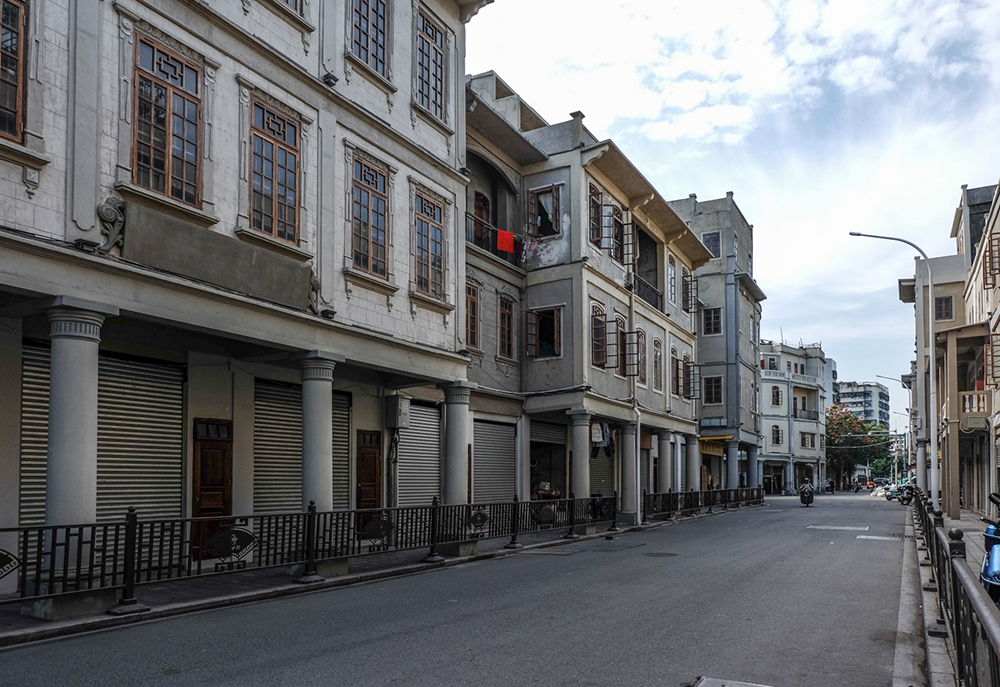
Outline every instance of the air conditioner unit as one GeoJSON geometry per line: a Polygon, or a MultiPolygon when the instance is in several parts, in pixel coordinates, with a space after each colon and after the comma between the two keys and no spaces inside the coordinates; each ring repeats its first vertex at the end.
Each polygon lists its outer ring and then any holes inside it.
{"type": "Polygon", "coordinates": [[[410,398],[404,396],[394,395],[385,397],[385,424],[387,429],[400,429],[409,427],[410,409],[410,398]]]}

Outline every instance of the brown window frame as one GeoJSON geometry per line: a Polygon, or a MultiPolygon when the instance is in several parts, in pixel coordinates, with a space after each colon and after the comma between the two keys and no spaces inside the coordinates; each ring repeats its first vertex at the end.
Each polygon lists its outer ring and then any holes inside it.
{"type": "Polygon", "coordinates": [[[602,246],[605,239],[610,241],[609,249],[612,256],[617,262],[624,264],[625,228],[623,209],[615,204],[605,204],[602,208],[602,246]]]}
{"type": "Polygon", "coordinates": [[[592,357],[591,364],[596,367],[604,369],[607,365],[608,359],[607,330],[607,316],[603,307],[599,304],[592,304],[591,321],[591,349],[592,357]]]}
{"type": "Polygon", "coordinates": [[[353,159],[352,184],[352,262],[354,269],[388,281],[389,271],[388,251],[389,221],[389,199],[388,190],[389,174],[384,168],[355,154],[353,159]],[[372,228],[372,217],[373,211],[380,213],[382,222],[380,240],[375,237],[372,228]],[[373,247],[381,250],[380,256],[373,251],[373,247]]]}
{"type": "Polygon", "coordinates": [[[417,32],[416,36],[417,48],[417,77],[416,100],[418,105],[443,123],[446,117],[447,57],[446,52],[447,42],[445,30],[424,12],[420,11],[417,14],[417,32]]]}
{"type": "Polygon", "coordinates": [[[445,267],[444,244],[444,207],[418,190],[415,195],[414,220],[415,239],[414,244],[414,268],[416,291],[439,300],[445,297],[444,284],[445,267]]]}
{"type": "Polygon", "coordinates": [[[721,405],[723,402],[723,380],[722,376],[712,376],[704,378],[704,392],[703,401],[705,405],[721,405]]]}
{"type": "Polygon", "coordinates": [[[256,100],[252,100],[250,107],[250,223],[253,230],[297,246],[300,238],[299,225],[300,216],[299,205],[301,190],[299,186],[301,157],[301,122],[278,111],[256,100]],[[258,179],[263,190],[269,162],[271,171],[271,231],[264,228],[266,194],[258,188],[258,179]],[[279,183],[279,170],[284,172],[285,183],[279,183]],[[264,157],[269,145],[271,150],[271,160],[264,157]],[[288,212],[292,213],[293,221],[288,221],[288,212]],[[290,188],[292,203],[287,202],[290,188]],[[284,225],[284,231],[279,231],[279,225],[284,225]],[[262,199],[259,207],[257,203],[258,196],[262,199]],[[262,117],[258,125],[258,111],[262,117]],[[292,160],[292,167],[288,166],[288,160],[292,160]],[[276,192],[283,187],[284,193],[276,192]],[[283,219],[278,217],[284,210],[283,219]],[[288,230],[290,226],[291,238],[288,230]]]}
{"type": "Polygon", "coordinates": [[[514,300],[506,296],[500,296],[498,300],[498,356],[510,359],[514,359],[514,300]]]}
{"type": "Polygon", "coordinates": [[[27,50],[25,36],[27,25],[27,3],[21,0],[0,0],[0,13],[5,5],[10,5],[18,9],[18,17],[16,26],[4,24],[2,29],[13,32],[16,37],[16,46],[14,51],[2,50],[4,57],[16,60],[13,81],[4,78],[0,74],[0,83],[8,87],[13,87],[15,93],[13,109],[1,108],[8,116],[13,115],[14,132],[10,133],[0,129],[0,137],[18,143],[23,143],[25,108],[25,91],[27,86],[26,71],[26,62],[27,50]]]}
{"type": "Polygon", "coordinates": [[[304,0],[280,0],[285,4],[295,13],[302,16],[304,12],[304,0]]]}
{"type": "Polygon", "coordinates": [[[935,321],[950,320],[954,318],[953,296],[943,296],[941,297],[935,297],[935,314],[934,312],[935,321]]]}
{"type": "Polygon", "coordinates": [[[676,282],[677,276],[676,261],[673,255],[668,255],[668,266],[667,285],[668,299],[670,303],[676,303],[676,282]]]}
{"type": "Polygon", "coordinates": [[[670,353],[670,370],[671,376],[670,391],[672,395],[680,396],[682,388],[682,380],[683,374],[680,359],[676,348],[671,348],[670,353]]]}
{"type": "Polygon", "coordinates": [[[532,190],[528,192],[527,204],[529,232],[533,237],[546,238],[559,235],[561,231],[560,214],[560,189],[558,183],[548,186],[532,190]],[[550,216],[551,228],[549,233],[541,234],[539,225],[540,217],[538,213],[539,196],[552,193],[552,211],[550,216]]]}
{"type": "Polygon", "coordinates": [[[352,0],[352,19],[351,52],[357,59],[382,77],[388,79],[388,69],[389,59],[387,38],[389,31],[389,6],[387,0],[352,0]],[[372,30],[372,18],[376,19],[376,28],[372,30]]]}
{"type": "Polygon", "coordinates": [[[636,333],[637,347],[637,383],[641,385],[648,385],[647,355],[647,340],[645,331],[639,328],[636,333]]]}
{"type": "Polygon", "coordinates": [[[702,235],[702,242],[712,255],[712,259],[717,259],[721,257],[721,232],[717,231],[712,232],[707,232],[702,235]],[[709,237],[715,237],[711,242],[714,245],[710,245],[709,237]]]}
{"type": "Polygon", "coordinates": [[[713,308],[704,308],[703,313],[702,334],[706,336],[722,334],[721,306],[713,308]]]}
{"type": "Polygon", "coordinates": [[[202,180],[203,166],[201,162],[204,126],[201,89],[202,67],[195,64],[141,34],[136,42],[134,77],[134,102],[135,122],[132,145],[133,184],[185,205],[200,208],[202,199],[202,180]],[[155,139],[153,133],[155,121],[155,91],[157,87],[164,89],[166,94],[165,101],[170,105],[164,105],[163,142],[163,191],[155,188],[154,180],[155,139]],[[171,83],[166,77],[143,66],[143,46],[147,46],[153,51],[152,62],[155,68],[159,54],[177,63],[183,68],[183,82],[187,84],[187,69],[193,73],[194,93],[184,86],[171,83]],[[185,157],[187,157],[187,144],[191,143],[187,124],[194,124],[194,162],[176,158],[173,152],[177,115],[184,124],[185,157]],[[141,116],[143,102],[148,102],[151,109],[149,140],[143,140],[143,120],[141,116]],[[173,193],[173,180],[179,178],[183,186],[194,186],[194,198],[189,200],[186,196],[186,191],[179,197],[173,193]],[[175,178],[175,165],[178,161],[184,165],[194,165],[194,180],[189,180],[187,173],[175,178]],[[149,164],[141,164],[142,156],[139,149],[144,146],[150,149],[149,164]],[[183,113],[175,113],[176,98],[182,98],[185,104],[183,113]],[[149,97],[143,97],[143,80],[150,82],[149,97]],[[148,183],[142,183],[143,168],[148,170],[148,183]],[[191,106],[193,106],[195,119],[191,121],[191,106]]]}
{"type": "Polygon", "coordinates": [[[526,339],[526,356],[538,359],[545,359],[558,358],[562,356],[561,337],[561,307],[548,307],[531,310],[526,313],[526,325],[525,329],[526,339]],[[542,355],[542,343],[539,336],[540,332],[539,318],[551,312],[553,319],[553,339],[552,346],[553,350],[551,354],[542,355]]]}
{"type": "Polygon", "coordinates": [[[479,350],[480,337],[479,324],[479,289],[477,285],[466,282],[466,341],[467,347],[479,350]]]}
{"type": "Polygon", "coordinates": [[[623,316],[616,316],[615,321],[616,333],[617,364],[615,374],[622,377],[627,376],[628,369],[627,360],[627,327],[626,322],[623,316]]]}
{"type": "Polygon", "coordinates": [[[771,438],[772,444],[781,445],[783,441],[782,431],[779,425],[772,425],[772,434],[771,438]]]}
{"type": "Polygon", "coordinates": [[[663,345],[660,339],[654,338],[653,345],[653,387],[655,391],[663,392],[663,345]]]}
{"type": "Polygon", "coordinates": [[[603,245],[603,226],[602,221],[603,209],[603,192],[595,184],[589,183],[589,220],[590,242],[600,249],[603,245]]]}

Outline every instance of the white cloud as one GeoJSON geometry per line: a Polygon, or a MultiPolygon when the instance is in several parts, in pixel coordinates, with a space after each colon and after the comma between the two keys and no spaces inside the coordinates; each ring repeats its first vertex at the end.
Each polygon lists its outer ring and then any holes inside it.
{"type": "Polygon", "coordinates": [[[884,76],[884,66],[881,60],[869,55],[865,55],[838,62],[830,72],[830,79],[838,85],[848,94],[860,92],[868,94],[874,94],[889,90],[895,86],[894,82],[884,76]]]}

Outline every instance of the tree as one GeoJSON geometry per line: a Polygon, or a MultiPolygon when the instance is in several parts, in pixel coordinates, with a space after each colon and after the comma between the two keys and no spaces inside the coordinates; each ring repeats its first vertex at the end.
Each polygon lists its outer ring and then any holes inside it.
{"type": "Polygon", "coordinates": [[[836,482],[843,488],[849,481],[856,465],[874,462],[883,459],[889,460],[889,437],[883,426],[876,423],[867,424],[841,404],[835,404],[828,409],[826,415],[826,451],[828,468],[834,473],[836,482]]]}

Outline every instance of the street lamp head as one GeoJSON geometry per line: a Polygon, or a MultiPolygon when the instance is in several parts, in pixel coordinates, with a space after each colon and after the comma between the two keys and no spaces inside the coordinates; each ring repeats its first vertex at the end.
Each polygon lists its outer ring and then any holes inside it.
{"type": "Polygon", "coordinates": [[[848,233],[852,236],[861,236],[863,235],[859,232],[850,232],[848,233]]]}

